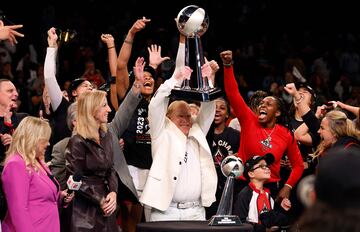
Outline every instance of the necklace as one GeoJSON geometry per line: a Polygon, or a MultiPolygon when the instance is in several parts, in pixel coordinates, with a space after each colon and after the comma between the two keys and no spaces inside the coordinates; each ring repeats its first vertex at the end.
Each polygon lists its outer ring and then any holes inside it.
{"type": "Polygon", "coordinates": [[[272,146],[271,142],[272,138],[271,136],[274,131],[276,127],[276,124],[271,131],[269,134],[265,129],[263,129],[267,136],[267,138],[263,140],[260,140],[260,142],[263,146],[263,150],[270,149],[272,148],[272,146]]]}

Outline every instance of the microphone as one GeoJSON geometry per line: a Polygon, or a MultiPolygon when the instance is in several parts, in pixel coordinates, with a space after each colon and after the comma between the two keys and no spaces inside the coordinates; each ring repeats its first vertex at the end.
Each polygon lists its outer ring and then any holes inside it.
{"type": "Polygon", "coordinates": [[[67,193],[70,194],[71,194],[75,191],[79,190],[80,186],[81,188],[82,181],[81,183],[82,176],[81,172],[75,172],[74,175],[70,175],[67,181],[67,185],[68,189],[67,193]]]}

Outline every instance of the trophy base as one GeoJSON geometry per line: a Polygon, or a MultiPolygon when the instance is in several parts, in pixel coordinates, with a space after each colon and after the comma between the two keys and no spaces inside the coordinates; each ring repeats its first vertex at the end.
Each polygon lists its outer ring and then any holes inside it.
{"type": "Polygon", "coordinates": [[[214,215],[210,220],[209,224],[207,225],[212,226],[237,226],[242,224],[238,216],[236,215],[214,215]]]}
{"type": "Polygon", "coordinates": [[[180,100],[191,100],[204,102],[209,101],[215,100],[217,98],[222,96],[223,95],[221,89],[217,88],[213,88],[206,90],[190,88],[189,89],[176,87],[171,91],[170,98],[180,100]]]}

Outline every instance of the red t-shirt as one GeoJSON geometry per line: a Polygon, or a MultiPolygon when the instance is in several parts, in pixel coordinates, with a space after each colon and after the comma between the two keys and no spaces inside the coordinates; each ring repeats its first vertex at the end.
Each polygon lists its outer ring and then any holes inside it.
{"type": "Polygon", "coordinates": [[[264,155],[267,153],[272,153],[275,159],[274,163],[270,165],[271,175],[269,182],[278,182],[280,179],[280,161],[284,153],[287,154],[292,167],[291,173],[286,183],[293,187],[300,178],[304,168],[302,158],[295,139],[287,128],[277,123],[274,128],[263,128],[258,121],[258,117],[254,113],[247,105],[238,90],[238,86],[236,82],[232,66],[230,67],[224,67],[224,83],[226,95],[241,126],[241,135],[240,146],[238,151],[238,155],[244,163],[254,155],[264,155]],[[260,142],[264,141],[271,132],[271,147],[266,146],[260,142]]]}

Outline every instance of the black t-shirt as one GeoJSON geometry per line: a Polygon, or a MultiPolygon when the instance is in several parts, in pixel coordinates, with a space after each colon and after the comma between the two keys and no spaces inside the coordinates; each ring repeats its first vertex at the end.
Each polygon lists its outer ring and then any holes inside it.
{"type": "Polygon", "coordinates": [[[71,137],[71,132],[67,125],[67,110],[72,102],[67,101],[64,97],[63,97],[61,102],[57,109],[53,112],[52,119],[53,134],[52,135],[51,144],[55,144],[61,140],[67,137],[71,137]]]}
{"type": "Polygon", "coordinates": [[[139,168],[146,169],[150,169],[152,163],[151,146],[151,140],[149,132],[148,111],[148,107],[149,103],[146,99],[142,99],[134,113],[127,129],[123,134],[123,138],[125,143],[124,150],[125,157],[128,165],[132,165],[139,168]]]}
{"type": "MultiPolygon", "coordinates": [[[[303,160],[303,161],[307,161],[309,154],[313,153],[312,147],[311,146],[307,146],[299,142],[297,142],[298,146],[302,156],[303,160]]],[[[293,133],[303,122],[304,121],[299,121],[294,118],[292,118],[290,122],[291,126],[292,129],[293,127],[293,133]]],[[[311,133],[310,132],[310,136],[313,137],[311,133]]]]}
{"type": "Polygon", "coordinates": [[[63,97],[61,102],[57,109],[51,113],[49,117],[50,119],[50,123],[52,130],[52,132],[50,140],[50,146],[48,146],[46,152],[45,156],[45,160],[46,162],[51,160],[51,154],[53,146],[58,142],[67,137],[70,137],[72,133],[68,127],[67,122],[67,111],[69,107],[72,104],[68,100],[63,97]]]}
{"type": "Polygon", "coordinates": [[[213,137],[213,141],[211,146],[210,146],[216,169],[218,178],[218,190],[217,192],[221,195],[223,187],[224,187],[226,181],[226,177],[222,174],[221,167],[220,167],[222,160],[230,154],[233,154],[237,152],[239,147],[240,141],[240,132],[230,127],[225,127],[224,131],[220,134],[214,134],[213,137]]]}

